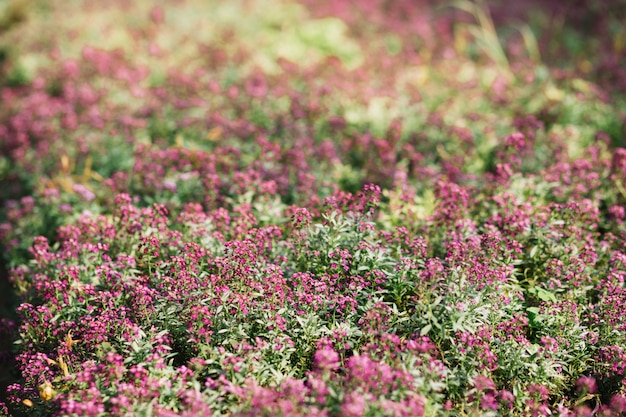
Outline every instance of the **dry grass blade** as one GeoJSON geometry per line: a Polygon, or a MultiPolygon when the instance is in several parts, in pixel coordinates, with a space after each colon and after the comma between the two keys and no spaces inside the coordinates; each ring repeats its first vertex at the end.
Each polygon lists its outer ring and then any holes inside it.
{"type": "Polygon", "coordinates": [[[469,33],[474,37],[483,52],[499,69],[508,80],[513,80],[514,76],[511,70],[510,65],[499,38],[492,19],[487,5],[482,1],[474,2],[467,0],[458,0],[451,3],[451,6],[469,14],[478,22],[468,28],[469,33]]]}

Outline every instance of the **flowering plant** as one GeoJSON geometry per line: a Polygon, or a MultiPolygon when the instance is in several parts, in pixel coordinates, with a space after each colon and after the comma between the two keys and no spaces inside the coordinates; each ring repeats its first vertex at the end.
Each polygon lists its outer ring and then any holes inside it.
{"type": "MultiPolygon", "coordinates": [[[[624,95],[604,90],[603,78],[557,69],[534,48],[530,57],[520,52],[520,39],[505,36],[507,18],[479,3],[459,3],[439,12],[427,2],[337,2],[281,1],[277,13],[267,12],[260,1],[246,3],[256,13],[245,13],[238,3],[210,2],[216,23],[209,29],[196,18],[201,2],[189,0],[159,7],[138,0],[124,13],[85,4],[81,12],[91,19],[32,20],[7,32],[22,53],[2,66],[0,126],[0,199],[0,244],[12,294],[0,323],[2,361],[13,376],[0,399],[0,415],[83,416],[125,415],[344,416],[620,416],[626,409],[626,294],[625,212],[626,150],[623,143],[624,95]],[[91,42],[86,20],[112,38],[109,47],[91,42]],[[50,46],[35,42],[29,29],[50,35],[50,46]],[[354,24],[358,16],[369,16],[371,26],[354,24]]],[[[68,11],[60,3],[41,13],[56,17],[68,11]]],[[[537,48],[548,54],[552,47],[536,38],[537,48]]],[[[622,39],[620,29],[598,34],[622,39]]],[[[522,36],[528,45],[533,33],[528,26],[522,36]]]]}

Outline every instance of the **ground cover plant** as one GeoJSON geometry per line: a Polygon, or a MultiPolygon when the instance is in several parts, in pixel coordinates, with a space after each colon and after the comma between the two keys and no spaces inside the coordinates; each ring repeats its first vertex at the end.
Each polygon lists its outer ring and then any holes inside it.
{"type": "Polygon", "coordinates": [[[567,8],[560,2],[519,1],[513,9],[504,3],[403,1],[190,0],[94,2],[76,0],[59,2],[0,1],[0,182],[0,239],[5,277],[0,334],[3,380],[0,416],[193,416],[197,415],[272,416],[618,416],[626,414],[626,224],[626,110],[623,9],[608,1],[583,1],[567,8]]]}

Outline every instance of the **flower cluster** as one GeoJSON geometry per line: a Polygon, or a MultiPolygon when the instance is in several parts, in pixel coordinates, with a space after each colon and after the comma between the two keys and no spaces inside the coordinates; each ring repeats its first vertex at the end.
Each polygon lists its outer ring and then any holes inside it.
{"type": "MultiPolygon", "coordinates": [[[[36,16],[7,33],[39,65],[26,68],[19,58],[0,63],[0,96],[5,104],[0,111],[0,242],[4,254],[2,268],[17,300],[0,319],[0,364],[14,374],[0,400],[0,415],[122,416],[126,415],[443,416],[468,415],[550,416],[624,415],[626,403],[626,293],[625,210],[626,152],[623,141],[623,97],[582,76],[538,63],[519,53],[519,39],[500,39],[487,10],[475,2],[456,2],[456,8],[437,12],[428,1],[286,1],[270,13],[257,1],[248,2],[254,13],[247,13],[226,2],[209,2],[216,20],[209,30],[196,16],[206,2],[187,0],[155,7],[145,2],[121,2],[134,19],[91,3],[80,11],[120,48],[84,41],[83,19],[51,19],[58,27],[39,21],[40,33],[51,35],[44,45],[28,36],[36,16]],[[118,18],[120,31],[101,19],[118,18]]],[[[493,12],[498,31],[508,15],[496,7],[493,12]]],[[[622,37],[619,28],[602,36],[622,37]]],[[[60,4],[45,13],[64,13],[60,4]]],[[[533,38],[522,29],[528,49],[533,38]]]]}

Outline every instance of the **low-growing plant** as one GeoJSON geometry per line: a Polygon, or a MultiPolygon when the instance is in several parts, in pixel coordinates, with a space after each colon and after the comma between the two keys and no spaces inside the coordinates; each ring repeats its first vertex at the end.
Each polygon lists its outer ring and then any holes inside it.
{"type": "MultiPolygon", "coordinates": [[[[128,14],[94,4],[77,9],[119,49],[106,48],[84,31],[83,18],[54,19],[54,29],[38,15],[6,33],[12,49],[24,51],[7,66],[14,73],[0,90],[4,105],[0,111],[0,239],[9,282],[19,302],[12,318],[0,319],[2,358],[15,375],[0,400],[0,415],[119,416],[125,415],[454,416],[620,416],[626,408],[626,323],[620,313],[626,307],[624,239],[626,156],[622,141],[623,100],[584,75],[552,68],[538,20],[520,30],[528,52],[520,54],[495,8],[482,3],[456,2],[461,14],[407,2],[278,2],[280,10],[261,1],[224,3],[187,1],[157,6],[141,1],[126,4],[128,14]],[[473,59],[461,45],[463,16],[476,18],[469,30],[489,59],[473,59]],[[216,18],[212,26],[198,20],[208,4],[216,18]],[[28,34],[37,23],[45,43],[28,34]],[[105,24],[112,15],[119,19],[119,28],[105,24]],[[359,17],[367,16],[369,25],[354,24],[359,17]]],[[[46,9],[47,17],[59,17],[68,6],[57,4],[46,9]]]]}

